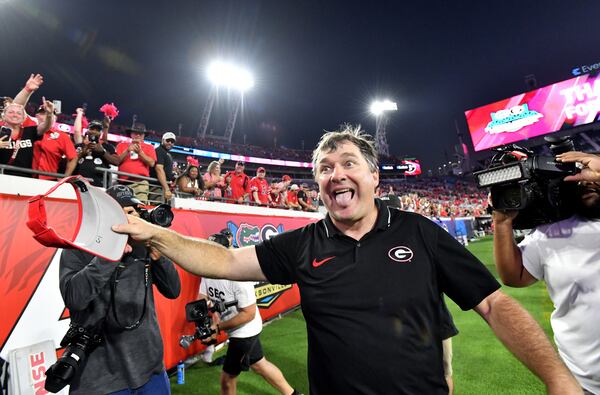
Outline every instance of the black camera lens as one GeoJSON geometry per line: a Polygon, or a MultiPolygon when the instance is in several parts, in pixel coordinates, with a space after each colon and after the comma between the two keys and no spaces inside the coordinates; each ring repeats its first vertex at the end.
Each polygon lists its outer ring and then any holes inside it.
{"type": "Polygon", "coordinates": [[[163,227],[167,227],[171,226],[174,216],[170,206],[165,204],[161,204],[151,211],[150,210],[150,214],[152,218],[152,222],[158,225],[163,227]]]}
{"type": "Polygon", "coordinates": [[[151,210],[146,210],[140,207],[136,208],[136,210],[139,214],[141,218],[153,224],[158,225],[162,227],[170,227],[174,218],[174,214],[173,213],[170,205],[166,204],[160,204],[160,205],[151,210]]]}

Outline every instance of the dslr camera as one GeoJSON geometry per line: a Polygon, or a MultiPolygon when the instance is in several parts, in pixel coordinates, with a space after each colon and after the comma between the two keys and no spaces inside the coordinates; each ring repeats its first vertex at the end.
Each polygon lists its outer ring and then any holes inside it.
{"type": "Polygon", "coordinates": [[[97,144],[99,141],[99,136],[96,134],[89,134],[87,135],[89,143],[97,144]]]}
{"type": "Polygon", "coordinates": [[[97,346],[103,342],[103,337],[94,331],[72,323],[60,344],[62,347],[66,347],[65,351],[59,359],[47,370],[46,374],[45,389],[50,392],[54,393],[58,392],[73,380],[79,369],[84,363],[87,357],[97,346]]]}
{"type": "Polygon", "coordinates": [[[536,155],[530,150],[511,144],[497,148],[488,169],[473,173],[480,188],[490,187],[491,202],[494,210],[516,210],[520,212],[513,222],[513,229],[530,229],[542,224],[551,223],[570,217],[574,212],[574,201],[576,194],[576,183],[563,182],[564,177],[574,174],[579,171],[575,164],[555,162],[555,156],[575,149],[570,136],[559,137],[546,135],[545,140],[554,156],[543,156],[536,155]]]}
{"type": "Polygon", "coordinates": [[[186,349],[191,345],[193,341],[209,338],[215,331],[211,329],[212,320],[208,312],[216,312],[221,313],[225,311],[229,308],[237,305],[237,300],[227,302],[221,301],[214,304],[213,307],[209,308],[206,299],[201,299],[186,304],[186,320],[189,322],[194,322],[196,326],[195,334],[191,335],[182,335],[179,344],[186,349]]]}
{"type": "Polygon", "coordinates": [[[163,227],[167,228],[171,226],[174,216],[170,205],[166,204],[161,204],[150,210],[140,207],[136,207],[135,209],[142,219],[153,224],[163,227]]]}

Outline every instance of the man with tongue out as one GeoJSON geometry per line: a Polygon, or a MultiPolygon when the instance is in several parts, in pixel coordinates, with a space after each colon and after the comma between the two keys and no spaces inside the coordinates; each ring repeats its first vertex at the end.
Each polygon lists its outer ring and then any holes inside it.
{"type": "Polygon", "coordinates": [[[442,362],[442,319],[439,307],[444,293],[464,310],[473,309],[481,315],[511,352],[545,383],[550,394],[581,394],[581,389],[561,361],[538,325],[516,302],[498,290],[499,285],[483,264],[441,228],[422,216],[391,208],[372,196],[379,182],[377,154],[371,139],[358,128],[346,127],[342,130],[324,134],[313,154],[313,172],[328,214],[323,220],[270,238],[258,245],[231,250],[201,240],[191,239],[132,217],[129,224],[113,226],[114,231],[130,234],[133,239],[146,241],[188,271],[205,277],[267,281],[279,284],[298,283],[308,334],[308,369],[311,394],[448,394],[442,362]]]}

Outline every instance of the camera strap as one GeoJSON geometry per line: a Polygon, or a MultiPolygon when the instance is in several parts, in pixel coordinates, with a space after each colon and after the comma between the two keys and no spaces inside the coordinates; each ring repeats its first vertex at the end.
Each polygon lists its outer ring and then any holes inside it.
{"type": "Polygon", "coordinates": [[[18,136],[16,140],[14,140],[14,146],[12,154],[7,163],[8,165],[12,165],[16,158],[18,154],[20,147],[20,143],[23,133],[23,127],[20,127],[20,130],[18,136]]]}
{"type": "Polygon", "coordinates": [[[144,265],[144,300],[141,314],[137,320],[130,324],[125,325],[121,323],[117,314],[116,301],[116,293],[120,275],[128,267],[122,263],[118,265],[113,274],[111,285],[111,305],[114,319],[121,329],[128,330],[133,330],[139,327],[144,318],[147,306],[148,295],[148,291],[151,287],[152,281],[151,282],[150,262],[150,258],[146,258],[144,265]]]}

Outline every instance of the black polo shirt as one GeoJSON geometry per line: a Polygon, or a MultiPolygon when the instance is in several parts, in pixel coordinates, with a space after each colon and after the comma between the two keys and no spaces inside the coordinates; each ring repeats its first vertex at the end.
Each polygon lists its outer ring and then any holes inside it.
{"type": "MultiPolygon", "coordinates": [[[[164,168],[165,176],[168,183],[174,180],[173,167],[173,159],[170,153],[166,150],[162,144],[155,148],[155,150],[157,157],[156,164],[163,165],[163,170],[164,168]]],[[[157,178],[155,167],[151,167],[150,170],[150,177],[157,178]]]]}
{"type": "Polygon", "coordinates": [[[423,216],[390,208],[377,199],[378,216],[374,229],[358,241],[344,235],[335,227],[329,217],[308,226],[278,235],[255,247],[262,271],[271,283],[298,283],[301,295],[301,304],[308,331],[308,369],[311,394],[448,394],[442,363],[442,342],[441,293],[445,293],[464,310],[472,309],[500,286],[482,263],[441,228],[423,216]]]}

